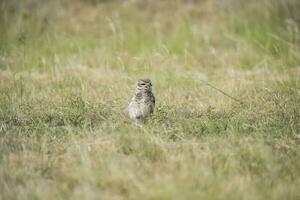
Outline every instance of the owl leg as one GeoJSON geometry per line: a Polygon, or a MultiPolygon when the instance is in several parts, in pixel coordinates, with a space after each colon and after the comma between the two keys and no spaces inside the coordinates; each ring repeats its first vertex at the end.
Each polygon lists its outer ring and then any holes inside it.
{"type": "Polygon", "coordinates": [[[135,124],[140,124],[138,125],[143,124],[145,123],[145,119],[144,118],[140,116],[141,117],[137,117],[135,120],[135,124]]]}

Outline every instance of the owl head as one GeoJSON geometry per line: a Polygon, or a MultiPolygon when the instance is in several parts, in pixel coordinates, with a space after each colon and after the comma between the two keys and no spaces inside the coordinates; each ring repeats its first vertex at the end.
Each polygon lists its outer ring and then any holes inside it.
{"type": "Polygon", "coordinates": [[[136,84],[136,89],[140,91],[152,91],[152,84],[150,79],[146,78],[144,79],[139,79],[136,84]]]}

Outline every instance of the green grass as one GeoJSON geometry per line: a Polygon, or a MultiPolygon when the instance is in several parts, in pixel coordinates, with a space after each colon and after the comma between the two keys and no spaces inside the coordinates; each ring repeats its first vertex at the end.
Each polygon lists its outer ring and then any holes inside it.
{"type": "Polygon", "coordinates": [[[39,1],[33,0],[23,1],[0,1],[0,199],[299,199],[300,173],[300,20],[298,0],[228,1],[111,1],[89,0],[39,1]],[[141,77],[148,77],[152,80],[157,101],[154,115],[142,126],[137,126],[128,119],[126,109],[136,80],[141,77]]]}

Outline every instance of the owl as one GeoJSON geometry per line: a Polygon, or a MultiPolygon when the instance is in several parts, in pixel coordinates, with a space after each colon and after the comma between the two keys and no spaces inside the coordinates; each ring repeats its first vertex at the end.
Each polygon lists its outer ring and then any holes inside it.
{"type": "Polygon", "coordinates": [[[137,123],[144,123],[147,117],[148,117],[154,112],[155,102],[155,97],[152,91],[152,84],[150,79],[139,79],[136,84],[135,92],[129,104],[128,109],[129,117],[137,123]]]}

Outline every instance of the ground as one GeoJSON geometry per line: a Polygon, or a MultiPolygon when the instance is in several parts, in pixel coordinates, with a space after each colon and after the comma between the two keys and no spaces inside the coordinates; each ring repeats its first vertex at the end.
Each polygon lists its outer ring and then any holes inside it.
{"type": "Polygon", "coordinates": [[[48,1],[28,0],[24,1],[6,0],[0,3],[0,199],[299,199],[300,177],[300,64],[300,2],[296,0],[274,0],[248,1],[236,0],[222,1],[204,0],[200,1],[184,0],[170,1],[120,0],[58,0],[48,1]],[[138,78],[151,78],[156,99],[156,108],[153,116],[142,126],[137,126],[127,118],[127,106],[138,78]]]}

